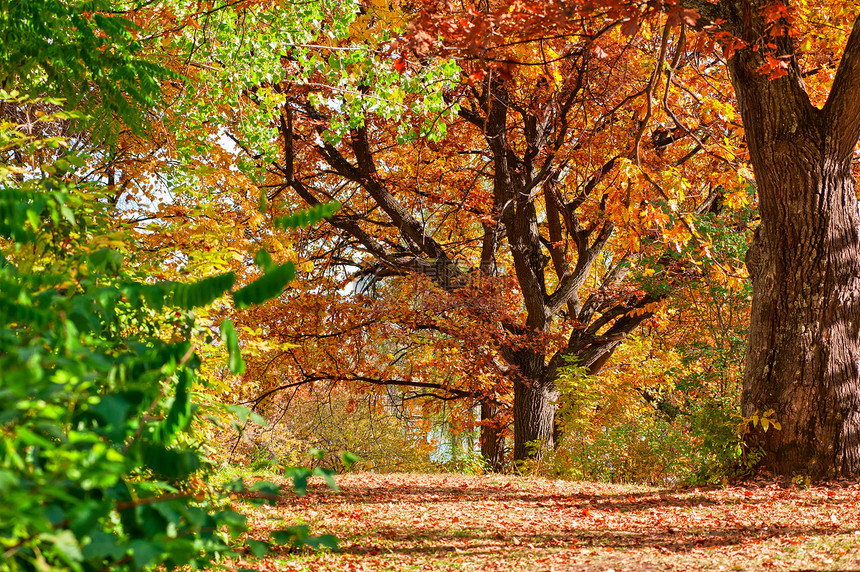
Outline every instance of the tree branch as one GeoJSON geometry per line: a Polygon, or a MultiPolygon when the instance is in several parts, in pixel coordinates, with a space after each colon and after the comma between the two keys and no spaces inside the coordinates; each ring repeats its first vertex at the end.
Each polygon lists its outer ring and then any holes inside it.
{"type": "Polygon", "coordinates": [[[455,388],[447,387],[442,384],[396,379],[375,378],[367,376],[353,375],[344,376],[325,372],[313,374],[304,374],[303,379],[299,381],[281,385],[266,391],[252,399],[242,403],[251,404],[255,407],[268,397],[278,392],[319,381],[334,381],[361,382],[379,386],[392,386],[435,390],[445,392],[448,396],[442,396],[428,392],[424,395],[449,401],[449,400],[469,398],[477,399],[482,395],[478,392],[468,391],[455,388]]]}
{"type": "Polygon", "coordinates": [[[825,133],[834,133],[833,144],[838,158],[844,158],[850,155],[855,147],[860,136],[860,81],[860,16],[854,24],[848,40],[834,80],[833,86],[823,109],[825,120],[825,133]]]}

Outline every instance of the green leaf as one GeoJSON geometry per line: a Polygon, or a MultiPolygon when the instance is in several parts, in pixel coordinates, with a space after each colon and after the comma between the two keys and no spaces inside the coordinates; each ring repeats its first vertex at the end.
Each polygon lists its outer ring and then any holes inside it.
{"type": "Polygon", "coordinates": [[[245,371],[245,365],[238,343],[238,338],[233,324],[231,320],[226,319],[222,321],[220,328],[222,341],[226,345],[228,352],[228,366],[231,372],[235,375],[242,375],[245,371]]]}
{"type": "Polygon", "coordinates": [[[302,211],[297,212],[289,216],[275,219],[274,226],[286,229],[292,229],[314,225],[325,218],[329,218],[342,207],[338,201],[333,201],[326,203],[321,203],[302,211]]]}
{"type": "Polygon", "coordinates": [[[313,474],[310,469],[303,467],[287,467],[284,472],[284,477],[292,478],[293,484],[293,489],[296,494],[303,497],[307,491],[307,482],[309,477],[313,474]]]}
{"type": "Polygon", "coordinates": [[[39,231],[41,224],[41,220],[39,214],[33,209],[27,209],[26,213],[28,220],[34,231],[39,231]]]}
{"type": "Polygon", "coordinates": [[[89,254],[89,260],[93,269],[116,273],[120,268],[124,258],[121,252],[107,248],[102,248],[89,254]]]}
{"type": "Polygon", "coordinates": [[[245,542],[248,548],[254,556],[258,557],[262,557],[266,555],[269,551],[270,547],[269,543],[248,538],[245,542]]]}
{"type": "Polygon", "coordinates": [[[146,467],[156,474],[168,480],[175,481],[185,479],[200,468],[201,462],[195,451],[188,449],[181,449],[174,447],[165,447],[157,442],[149,441],[143,447],[142,459],[146,467]]]}
{"type": "Polygon", "coordinates": [[[296,525],[286,529],[274,530],[269,534],[272,541],[280,545],[295,544],[301,544],[309,535],[309,528],[305,525],[296,525]]]}
{"type": "Polygon", "coordinates": [[[339,550],[338,539],[334,535],[328,534],[325,534],[314,537],[308,537],[304,542],[306,545],[319,550],[322,546],[336,551],[339,550]]]}
{"type": "Polygon", "coordinates": [[[61,205],[60,210],[63,216],[70,224],[75,225],[75,216],[72,210],[66,205],[61,205]]]}
{"type": "Polygon", "coordinates": [[[85,559],[90,560],[101,559],[107,557],[116,560],[122,557],[126,549],[117,543],[118,539],[114,534],[97,530],[90,535],[91,541],[83,547],[82,554],[85,559]]]}
{"type": "Polygon", "coordinates": [[[262,214],[266,213],[268,207],[268,203],[266,194],[265,189],[261,191],[259,197],[258,211],[262,214]]]}
{"type": "Polygon", "coordinates": [[[114,395],[108,395],[99,399],[98,403],[90,407],[91,411],[103,419],[109,427],[121,430],[128,416],[130,405],[125,399],[120,396],[114,395]]]}
{"type": "Polygon", "coordinates": [[[348,452],[343,452],[341,455],[341,459],[343,463],[345,468],[347,471],[357,462],[361,461],[360,457],[352,453],[348,452]]]}
{"type": "Polygon", "coordinates": [[[163,546],[161,542],[153,542],[141,539],[131,541],[130,546],[132,559],[136,567],[142,570],[154,561],[159,554],[163,551],[163,546]]]}
{"type": "Polygon", "coordinates": [[[40,537],[51,542],[55,545],[59,553],[63,555],[68,560],[74,562],[79,562],[83,560],[83,556],[76,537],[71,530],[63,530],[54,534],[44,534],[40,537]]]}
{"type": "Polygon", "coordinates": [[[267,272],[262,276],[248,285],[233,293],[233,300],[237,308],[243,308],[255,304],[259,304],[267,300],[275,297],[281,294],[286,286],[296,275],[294,264],[288,261],[287,263],[273,268],[267,272]]]}
{"type": "Polygon", "coordinates": [[[316,467],[313,471],[313,475],[322,477],[330,488],[335,492],[339,492],[340,490],[334,478],[334,471],[323,467],[316,467]]]}
{"type": "Polygon", "coordinates": [[[191,419],[191,390],[194,379],[194,372],[189,369],[182,369],[179,374],[179,380],[177,384],[174,400],[168,413],[164,420],[160,423],[156,429],[156,436],[162,443],[167,444],[174,438],[174,436],[187,427],[191,419]]]}
{"type": "Polygon", "coordinates": [[[206,278],[197,282],[188,284],[183,283],[173,284],[173,304],[184,309],[191,309],[206,306],[210,304],[216,299],[223,295],[232,287],[235,282],[236,278],[233,272],[226,273],[206,278]]]}
{"type": "Polygon", "coordinates": [[[281,487],[268,481],[257,481],[248,488],[249,491],[258,493],[259,496],[246,499],[250,502],[257,505],[264,504],[273,504],[282,496],[281,487]]]}
{"type": "Polygon", "coordinates": [[[257,253],[255,257],[255,263],[265,271],[267,271],[274,266],[273,260],[268,252],[264,249],[260,249],[257,253]]]}
{"type": "MultiPolygon", "coordinates": [[[[70,164],[76,167],[83,167],[86,165],[86,161],[82,157],[70,154],[65,156],[65,160],[70,164]]],[[[79,115],[78,118],[83,120],[85,117],[79,115]]]]}
{"type": "Polygon", "coordinates": [[[247,423],[249,419],[253,422],[263,426],[267,426],[267,421],[263,417],[246,407],[238,405],[230,405],[226,408],[236,416],[241,424],[247,423]]]}

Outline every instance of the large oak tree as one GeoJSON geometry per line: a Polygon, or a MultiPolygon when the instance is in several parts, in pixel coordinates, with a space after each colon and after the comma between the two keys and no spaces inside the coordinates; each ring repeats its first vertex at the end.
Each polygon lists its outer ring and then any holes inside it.
{"type": "MultiPolygon", "coordinates": [[[[689,25],[700,38],[690,62],[721,47],[741,115],[761,212],[761,222],[746,258],[754,293],[742,402],[743,413],[750,426],[747,439],[751,449],[763,453],[762,466],[785,476],[798,473],[821,477],[856,475],[860,470],[860,325],[858,321],[858,210],[855,180],[855,151],[860,130],[860,29],[856,4],[835,0],[821,4],[775,0],[689,0],[654,4],[610,0],[588,4],[587,11],[606,9],[605,15],[633,31],[641,20],[666,18],[682,27],[689,25]]],[[[531,34],[544,34],[569,18],[583,14],[562,1],[532,8],[531,34]]]]}
{"type": "MultiPolygon", "coordinates": [[[[395,385],[438,398],[482,405],[485,455],[500,467],[499,423],[513,417],[516,459],[527,457],[530,443],[553,443],[557,373],[571,361],[595,374],[627,335],[647,319],[676,282],[700,274],[693,259],[707,257],[708,241],[696,227],[696,216],[746,196],[735,122],[720,83],[723,79],[712,54],[688,66],[684,57],[699,41],[680,26],[683,13],[647,20],[604,6],[575,21],[562,11],[549,20],[537,18],[547,3],[481,3],[421,14],[399,44],[391,31],[404,30],[414,11],[432,4],[373,3],[361,6],[345,2],[301,5],[307,26],[301,29],[279,10],[244,10],[206,15],[201,32],[193,35],[195,59],[174,62],[190,75],[195,91],[169,109],[187,126],[181,137],[197,138],[202,150],[215,139],[229,142],[198,155],[198,185],[185,186],[157,217],[178,222],[177,231],[147,238],[155,246],[182,238],[195,248],[187,263],[215,264],[224,260],[200,251],[222,250],[236,256],[240,270],[253,272],[252,254],[263,247],[279,262],[299,255],[307,280],[296,283],[303,293],[246,316],[246,323],[278,347],[249,368],[250,383],[272,377],[258,397],[303,383],[346,382],[367,386],[395,385]],[[292,210],[334,199],[345,205],[327,226],[288,238],[271,223],[292,210]],[[376,285],[385,298],[343,293],[355,270],[361,283],[376,285]],[[417,359],[419,347],[437,349],[429,359],[417,359]]],[[[732,269],[713,265],[723,275],[732,269]]]]}
{"type": "MultiPolygon", "coordinates": [[[[780,431],[756,431],[749,441],[764,448],[764,466],[778,473],[833,477],[860,474],[860,235],[860,221],[853,168],[860,127],[860,23],[854,23],[827,99],[821,106],[814,105],[804,84],[805,71],[798,63],[796,46],[800,43],[791,21],[792,10],[784,4],[754,0],[722,0],[718,6],[697,4],[701,16],[709,21],[726,20],[720,27],[745,43],[727,62],[743,121],[758,193],[761,223],[746,259],[754,291],[742,406],[746,417],[772,410],[781,427],[780,431]]],[[[838,14],[839,2],[829,8],[838,14]]]]}

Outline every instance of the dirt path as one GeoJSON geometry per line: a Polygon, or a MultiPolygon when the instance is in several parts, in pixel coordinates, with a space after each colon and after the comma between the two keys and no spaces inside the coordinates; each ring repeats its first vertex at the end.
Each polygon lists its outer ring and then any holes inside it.
{"type": "Polygon", "coordinates": [[[661,489],[502,476],[482,476],[397,474],[393,475],[357,474],[337,477],[342,493],[335,493],[315,483],[304,498],[290,497],[273,506],[253,509],[252,526],[262,539],[266,529],[306,522],[315,534],[330,532],[340,537],[341,553],[285,552],[237,563],[260,571],[281,570],[417,570],[614,570],[860,570],[860,484],[781,488],[776,483],[711,489],[661,489]]]}

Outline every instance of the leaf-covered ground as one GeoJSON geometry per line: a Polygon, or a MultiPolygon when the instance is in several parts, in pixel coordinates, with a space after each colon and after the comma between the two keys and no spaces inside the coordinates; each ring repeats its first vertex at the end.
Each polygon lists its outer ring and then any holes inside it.
{"type": "Polygon", "coordinates": [[[840,483],[829,486],[789,487],[766,483],[720,488],[665,489],[491,475],[483,476],[397,474],[356,474],[337,477],[342,492],[336,494],[320,483],[311,484],[305,497],[289,496],[273,506],[249,508],[254,534],[265,538],[265,529],[298,523],[308,523],[315,534],[330,532],[340,537],[341,552],[283,551],[262,559],[251,558],[235,563],[261,571],[288,570],[603,570],[860,570],[860,483],[840,483]]]}

